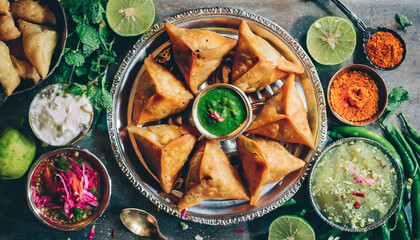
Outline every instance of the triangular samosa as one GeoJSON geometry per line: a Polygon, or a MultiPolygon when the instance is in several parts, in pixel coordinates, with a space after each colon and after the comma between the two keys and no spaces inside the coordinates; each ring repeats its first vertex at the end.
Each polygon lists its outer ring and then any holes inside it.
{"type": "Polygon", "coordinates": [[[18,20],[19,28],[23,35],[23,45],[24,51],[28,59],[35,68],[43,80],[47,76],[51,62],[52,57],[58,42],[58,36],[57,32],[53,29],[49,27],[35,24],[27,22],[20,19],[18,20]]]}
{"type": "Polygon", "coordinates": [[[185,110],[194,97],[176,77],[164,67],[157,63],[152,55],[144,59],[145,70],[139,81],[136,96],[134,100],[133,120],[134,124],[140,125],[149,122],[157,121],[166,117],[185,110]]]}
{"type": "Polygon", "coordinates": [[[265,185],[276,182],[283,179],[288,174],[303,167],[306,163],[289,152],[279,143],[272,140],[268,140],[258,137],[246,137],[242,135],[236,139],[238,153],[240,157],[243,171],[243,176],[246,182],[250,199],[250,204],[255,205],[260,197],[265,185]]]}
{"type": "Polygon", "coordinates": [[[4,90],[4,93],[8,96],[10,96],[17,87],[19,86],[20,82],[20,78],[15,68],[14,68],[8,46],[2,41],[0,41],[0,82],[4,90]]]}
{"type": "Polygon", "coordinates": [[[187,160],[189,155],[193,148],[197,139],[198,133],[194,127],[190,126],[164,125],[153,125],[155,126],[143,127],[128,126],[127,128],[135,137],[140,150],[145,160],[158,176],[163,190],[167,193],[171,192],[172,189],[177,176],[187,160]]]}
{"type": "Polygon", "coordinates": [[[255,119],[246,131],[247,133],[265,136],[274,139],[286,142],[304,144],[313,149],[314,147],[314,140],[308,123],[306,111],[304,105],[295,85],[294,78],[294,74],[290,74],[286,81],[276,93],[268,99],[265,105],[258,113],[255,119]]]}
{"type": "Polygon", "coordinates": [[[0,14],[11,15],[10,10],[9,12],[10,4],[9,0],[0,0],[0,14]]]}
{"type": "Polygon", "coordinates": [[[13,17],[10,15],[0,15],[0,40],[3,41],[8,41],[16,39],[21,35],[21,33],[15,25],[15,23],[13,17]]]}
{"type": "Polygon", "coordinates": [[[47,4],[43,5],[38,1],[26,0],[16,0],[18,1],[13,1],[10,7],[10,12],[12,13],[13,17],[40,24],[50,24],[55,25],[57,21],[55,16],[53,12],[48,8],[47,4]]]}
{"type": "Polygon", "coordinates": [[[303,69],[302,66],[294,64],[284,59],[279,52],[270,45],[267,41],[260,37],[253,34],[246,22],[247,21],[242,20],[239,29],[238,43],[232,67],[232,78],[233,84],[242,90],[247,93],[261,90],[277,80],[286,76],[287,76],[288,72],[303,73],[303,69]]]}
{"type": "Polygon", "coordinates": [[[229,160],[216,141],[208,139],[202,142],[199,147],[193,155],[190,161],[190,166],[186,181],[186,189],[183,196],[178,203],[178,208],[183,209],[188,208],[198,204],[204,200],[212,199],[216,200],[237,199],[242,199],[249,200],[247,193],[241,181],[239,174],[235,168],[230,164],[229,160]]]}
{"type": "Polygon", "coordinates": [[[175,60],[185,79],[185,80],[193,94],[198,94],[198,87],[205,82],[208,78],[217,68],[221,63],[223,57],[229,53],[236,44],[236,40],[229,38],[208,30],[179,28],[169,23],[165,23],[165,28],[169,36],[171,41],[175,60]]]}
{"type": "Polygon", "coordinates": [[[11,55],[11,59],[14,66],[15,67],[18,74],[18,75],[24,79],[32,79],[36,85],[39,82],[40,78],[39,74],[29,61],[25,59],[24,61],[20,61],[20,60],[11,55]]]}

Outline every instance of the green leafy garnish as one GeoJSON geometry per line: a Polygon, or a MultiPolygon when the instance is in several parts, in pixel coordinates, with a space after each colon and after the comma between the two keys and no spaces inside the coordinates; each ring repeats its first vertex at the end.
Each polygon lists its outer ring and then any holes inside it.
{"type": "Polygon", "coordinates": [[[74,217],[76,221],[81,221],[86,217],[88,210],[86,209],[82,209],[78,207],[74,207],[76,208],[73,208],[74,217]]]}
{"type": "Polygon", "coordinates": [[[386,107],[387,110],[393,112],[400,107],[401,103],[406,101],[410,100],[410,97],[408,91],[401,87],[395,87],[388,96],[388,101],[386,107]]]}
{"type": "Polygon", "coordinates": [[[71,16],[69,23],[69,31],[63,60],[53,75],[55,82],[68,82],[74,84],[66,90],[75,95],[80,95],[84,94],[90,98],[97,112],[96,117],[99,117],[101,110],[112,108],[112,96],[109,92],[110,85],[107,78],[107,72],[109,65],[115,63],[116,55],[112,48],[115,39],[105,19],[105,4],[108,2],[104,0],[61,0],[63,7],[67,9],[71,16]],[[71,33],[70,29],[74,29],[71,33]]]}
{"type": "Polygon", "coordinates": [[[62,170],[66,170],[66,171],[71,169],[71,165],[70,163],[65,156],[60,156],[56,161],[55,166],[60,169],[62,170]]]}
{"type": "Polygon", "coordinates": [[[401,14],[398,14],[397,12],[396,17],[397,20],[403,28],[410,26],[413,24],[412,21],[409,20],[405,15],[401,14]]]}
{"type": "Polygon", "coordinates": [[[410,100],[409,92],[400,86],[393,89],[388,95],[388,100],[387,104],[385,108],[386,112],[381,116],[380,121],[383,125],[385,121],[386,121],[388,117],[394,113],[400,106],[403,102],[410,100]]]}

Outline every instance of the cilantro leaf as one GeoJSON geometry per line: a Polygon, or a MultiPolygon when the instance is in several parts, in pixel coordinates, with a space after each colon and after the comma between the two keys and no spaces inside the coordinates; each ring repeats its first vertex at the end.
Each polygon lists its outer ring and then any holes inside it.
{"type": "Polygon", "coordinates": [[[101,60],[102,60],[107,64],[113,63],[115,62],[116,54],[114,51],[105,51],[104,53],[100,55],[101,60]]]}
{"type": "Polygon", "coordinates": [[[397,12],[396,17],[397,20],[403,28],[410,26],[413,24],[412,21],[409,20],[405,15],[401,14],[398,14],[397,12]]]}
{"type": "Polygon", "coordinates": [[[386,107],[387,110],[391,112],[392,112],[399,108],[402,102],[410,100],[410,97],[408,91],[401,87],[395,87],[388,96],[388,101],[386,107]]]}
{"type": "Polygon", "coordinates": [[[73,51],[75,50],[68,52],[65,56],[65,60],[68,65],[73,66],[82,66],[84,64],[85,60],[84,56],[78,51],[73,51]]]}
{"type": "Polygon", "coordinates": [[[99,34],[97,30],[86,21],[85,20],[80,22],[79,22],[76,27],[76,31],[78,35],[81,42],[86,45],[90,47],[94,50],[98,49],[100,46],[99,34]]]}

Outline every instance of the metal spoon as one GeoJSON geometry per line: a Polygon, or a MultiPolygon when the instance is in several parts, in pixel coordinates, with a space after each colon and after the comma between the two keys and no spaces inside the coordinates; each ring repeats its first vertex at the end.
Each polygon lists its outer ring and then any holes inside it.
{"type": "Polygon", "coordinates": [[[157,222],[155,218],[147,212],[143,210],[132,208],[123,209],[120,215],[120,218],[123,224],[132,232],[137,235],[142,236],[149,236],[154,238],[166,240],[159,230],[157,222]]]}
{"type": "Polygon", "coordinates": [[[359,18],[346,6],[339,0],[331,0],[353,23],[362,33],[363,39],[363,46],[366,58],[367,58],[371,65],[378,69],[383,70],[391,70],[395,69],[399,66],[401,65],[405,58],[406,52],[406,45],[404,41],[400,35],[391,29],[378,27],[379,28],[368,28],[364,22],[359,18]],[[373,63],[369,57],[366,50],[366,44],[372,35],[379,31],[384,32],[388,32],[394,35],[401,43],[404,50],[402,60],[395,66],[391,68],[382,68],[373,63]]]}

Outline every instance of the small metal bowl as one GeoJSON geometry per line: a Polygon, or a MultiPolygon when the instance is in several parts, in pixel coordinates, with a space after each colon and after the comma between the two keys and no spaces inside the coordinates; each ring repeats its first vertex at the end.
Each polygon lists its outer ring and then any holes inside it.
{"type": "Polygon", "coordinates": [[[387,103],[388,97],[387,89],[384,81],[378,73],[373,69],[365,65],[358,64],[354,64],[343,68],[336,72],[329,82],[327,93],[328,105],[335,117],[336,117],[342,122],[349,125],[358,126],[366,125],[378,119],[384,111],[387,103]],[[336,77],[341,74],[349,71],[360,71],[368,73],[370,77],[374,80],[378,88],[379,97],[378,104],[378,109],[374,115],[368,119],[361,121],[351,121],[346,119],[341,116],[333,109],[330,98],[330,93],[333,81],[335,81],[336,77]]]}
{"type": "Polygon", "coordinates": [[[193,104],[192,111],[192,116],[193,122],[196,127],[202,135],[203,134],[206,138],[212,139],[218,141],[226,141],[235,138],[241,134],[247,129],[250,124],[252,120],[252,106],[250,101],[246,94],[240,89],[234,85],[222,83],[210,85],[209,86],[200,91],[198,95],[197,95],[193,104]],[[198,103],[202,96],[211,90],[215,89],[218,88],[226,88],[234,90],[241,98],[246,106],[247,116],[243,123],[235,130],[228,134],[224,135],[216,135],[209,132],[202,126],[198,118],[198,103]]]}
{"type": "Polygon", "coordinates": [[[65,144],[57,144],[49,141],[40,136],[34,125],[34,118],[31,113],[32,113],[32,109],[35,105],[37,100],[41,95],[41,94],[45,94],[51,88],[57,85],[59,85],[63,90],[72,84],[66,83],[55,83],[47,86],[37,93],[33,99],[30,105],[28,113],[29,124],[35,136],[43,142],[47,144],[52,146],[56,146],[60,147],[69,146],[74,144],[80,140],[88,133],[91,128],[93,121],[94,117],[93,106],[90,100],[89,101],[92,108],[92,114],[89,124],[88,122],[88,127],[82,131],[74,138],[65,144]]]}
{"type": "Polygon", "coordinates": [[[383,28],[379,27],[380,28],[373,29],[369,29],[364,33],[363,38],[363,47],[365,55],[370,64],[375,68],[379,70],[393,70],[397,68],[404,62],[406,54],[407,51],[405,42],[400,35],[393,30],[387,28],[383,28]],[[378,32],[388,32],[390,33],[401,42],[402,47],[404,50],[402,58],[400,62],[393,67],[389,68],[383,68],[376,65],[371,59],[368,54],[366,50],[366,43],[369,41],[373,34],[377,33],[378,32]]]}
{"type": "Polygon", "coordinates": [[[317,159],[317,160],[313,167],[309,177],[309,194],[312,205],[316,212],[324,222],[333,227],[341,231],[352,232],[364,232],[372,230],[382,225],[394,214],[402,200],[403,188],[403,180],[402,171],[397,161],[388,150],[379,143],[375,141],[366,138],[356,137],[352,137],[339,140],[333,143],[324,149],[317,159]],[[363,227],[357,228],[353,228],[341,225],[327,218],[323,213],[318,207],[314,198],[313,197],[312,183],[314,180],[314,173],[321,161],[327,161],[327,159],[322,159],[325,154],[326,153],[338,145],[353,141],[363,141],[378,148],[380,150],[387,156],[395,170],[397,178],[397,195],[396,199],[385,215],[378,221],[371,224],[367,224],[363,227]]]}
{"type": "Polygon", "coordinates": [[[76,148],[62,148],[44,154],[38,158],[31,168],[28,175],[26,187],[26,197],[28,202],[28,206],[35,216],[37,218],[43,223],[52,228],[64,231],[72,231],[79,230],[95,222],[103,213],[109,204],[111,193],[111,182],[110,177],[103,163],[94,155],[87,150],[76,148]],[[53,158],[58,155],[64,154],[73,154],[78,152],[79,156],[87,161],[94,170],[97,171],[99,178],[98,200],[99,204],[94,211],[85,220],[78,222],[66,224],[61,224],[53,221],[49,218],[45,216],[43,212],[36,205],[33,199],[33,187],[37,184],[37,179],[43,175],[46,164],[53,158]]]}

